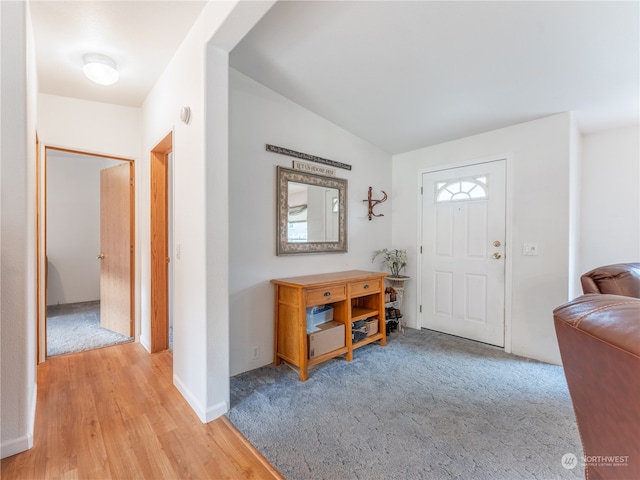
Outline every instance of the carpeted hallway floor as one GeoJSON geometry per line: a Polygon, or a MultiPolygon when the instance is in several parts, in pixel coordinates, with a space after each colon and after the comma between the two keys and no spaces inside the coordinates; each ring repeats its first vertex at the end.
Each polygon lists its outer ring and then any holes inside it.
{"type": "Polygon", "coordinates": [[[47,356],[52,356],[88,350],[125,342],[133,339],[122,334],[100,327],[100,301],[90,301],[68,304],[47,306],[47,356]]]}
{"type": "Polygon", "coordinates": [[[231,378],[231,421],[288,480],[490,479],[494,480],[583,478],[583,468],[565,469],[560,460],[569,452],[582,459],[582,451],[572,406],[562,368],[506,354],[499,348],[431,331],[409,330],[405,334],[393,335],[385,348],[375,344],[354,351],[354,362],[336,359],[312,368],[308,382],[299,382],[297,373],[287,366],[267,366],[231,378]]]}

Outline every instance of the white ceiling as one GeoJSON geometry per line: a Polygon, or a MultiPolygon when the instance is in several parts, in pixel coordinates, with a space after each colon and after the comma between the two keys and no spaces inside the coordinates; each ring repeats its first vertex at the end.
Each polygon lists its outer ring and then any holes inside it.
{"type": "Polygon", "coordinates": [[[199,1],[47,1],[29,1],[33,25],[39,86],[40,92],[63,96],[136,107],[140,107],[152,87],[168,63],[207,2],[199,1]],[[82,73],[82,56],[87,53],[98,53],[109,56],[115,61],[120,74],[119,82],[111,86],[100,86],[89,81],[82,73]]]}
{"type": "Polygon", "coordinates": [[[281,2],[276,4],[231,54],[231,66],[392,154],[403,152],[566,111],[574,111],[584,132],[638,121],[640,44],[639,39],[640,12],[638,2],[514,2],[484,2],[389,1],[383,2],[281,2]]]}
{"type": "MultiPolygon", "coordinates": [[[[364,2],[310,1],[282,1],[276,4],[231,54],[231,66],[390,153],[398,153],[566,111],[574,111],[584,132],[638,123],[640,95],[640,2],[536,1],[528,2],[384,1],[364,2]]],[[[40,88],[41,92],[132,106],[139,106],[206,2],[160,1],[31,1],[40,88]],[[121,81],[110,87],[95,86],[81,75],[82,55],[92,50],[115,58],[121,73],[121,81]]]]}

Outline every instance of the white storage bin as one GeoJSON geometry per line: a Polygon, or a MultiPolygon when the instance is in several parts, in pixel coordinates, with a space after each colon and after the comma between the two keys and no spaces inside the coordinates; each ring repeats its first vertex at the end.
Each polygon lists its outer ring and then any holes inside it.
{"type": "Polygon", "coordinates": [[[310,307],[306,309],[306,326],[308,332],[312,332],[316,330],[316,326],[333,320],[333,314],[334,308],[328,305],[318,306],[310,307]]]}

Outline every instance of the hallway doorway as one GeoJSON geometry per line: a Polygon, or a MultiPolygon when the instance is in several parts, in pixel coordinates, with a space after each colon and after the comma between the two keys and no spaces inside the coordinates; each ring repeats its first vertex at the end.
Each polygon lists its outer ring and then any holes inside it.
{"type": "Polygon", "coordinates": [[[131,160],[76,151],[46,147],[44,153],[44,180],[40,188],[43,192],[41,208],[44,218],[38,235],[43,247],[43,255],[37,269],[44,279],[43,295],[38,298],[41,313],[39,329],[39,358],[41,362],[48,356],[71,353],[133,340],[134,336],[134,207],[133,186],[134,164],[131,160]],[[118,172],[116,181],[111,177],[118,172]]]}
{"type": "Polygon", "coordinates": [[[171,132],[151,151],[150,158],[150,236],[151,268],[150,286],[151,324],[151,353],[167,349],[172,349],[173,331],[170,303],[170,280],[172,269],[170,264],[171,260],[169,253],[171,249],[170,222],[171,214],[170,189],[171,185],[170,162],[173,157],[173,136],[171,132]]]}

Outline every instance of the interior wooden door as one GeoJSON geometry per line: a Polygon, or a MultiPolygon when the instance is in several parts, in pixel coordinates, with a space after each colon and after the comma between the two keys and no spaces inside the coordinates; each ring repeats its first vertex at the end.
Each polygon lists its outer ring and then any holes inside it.
{"type": "Polygon", "coordinates": [[[168,215],[168,185],[169,181],[168,156],[172,149],[172,134],[170,134],[151,152],[150,163],[150,226],[151,274],[150,281],[151,335],[151,352],[156,352],[169,348],[169,266],[170,258],[169,254],[168,215]]]}
{"type": "Polygon", "coordinates": [[[100,234],[101,252],[99,256],[101,261],[100,288],[101,326],[124,335],[131,337],[133,325],[132,304],[132,283],[133,253],[131,212],[132,198],[132,167],[128,162],[120,165],[101,170],[100,177],[100,234]]]}

